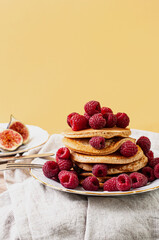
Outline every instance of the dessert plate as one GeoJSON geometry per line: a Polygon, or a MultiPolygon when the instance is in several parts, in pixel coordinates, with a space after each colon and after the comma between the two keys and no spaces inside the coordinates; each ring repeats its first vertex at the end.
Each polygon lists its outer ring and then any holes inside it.
{"type": "MultiPolygon", "coordinates": [[[[154,190],[159,188],[159,179],[157,179],[151,183],[147,184],[146,186],[128,191],[117,191],[111,192],[99,190],[100,191],[88,191],[84,190],[81,186],[75,189],[67,189],[63,187],[60,183],[45,177],[42,171],[42,169],[30,169],[30,174],[38,181],[43,184],[56,190],[72,193],[77,194],[89,196],[119,196],[137,194],[154,190]]],[[[154,153],[155,157],[159,157],[159,133],[155,133],[146,131],[131,129],[132,132],[131,137],[138,139],[141,136],[146,136],[150,138],[152,145],[151,149],[154,153]]],[[[44,160],[38,158],[34,160],[33,159],[32,163],[44,164],[44,160]]]]}
{"type": "MultiPolygon", "coordinates": [[[[29,130],[30,136],[28,143],[19,147],[17,150],[13,151],[6,151],[1,149],[0,152],[0,157],[12,155],[19,153],[22,153],[34,148],[35,148],[42,145],[43,144],[48,140],[49,136],[49,134],[44,130],[39,127],[31,125],[25,125],[27,126],[29,130]]],[[[8,124],[4,123],[0,123],[0,129],[2,130],[6,129],[8,124]]]]}

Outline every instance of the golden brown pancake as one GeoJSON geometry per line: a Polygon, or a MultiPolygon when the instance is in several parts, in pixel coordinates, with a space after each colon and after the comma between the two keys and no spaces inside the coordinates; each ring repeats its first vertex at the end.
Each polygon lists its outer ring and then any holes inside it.
{"type": "MultiPolygon", "coordinates": [[[[145,167],[148,161],[148,159],[144,154],[140,159],[134,162],[126,164],[116,164],[118,165],[112,164],[108,164],[108,169],[107,173],[108,175],[112,175],[127,172],[125,173],[131,172],[135,172],[144,167],[145,167]]],[[[82,169],[87,172],[80,173],[80,176],[93,176],[92,171],[93,164],[82,164],[82,167],[80,163],[76,163],[78,167],[82,168],[82,169]]]]}
{"type": "Polygon", "coordinates": [[[72,138],[90,138],[96,136],[101,136],[108,139],[111,138],[118,136],[119,137],[129,137],[131,133],[131,132],[129,128],[122,128],[115,127],[111,128],[95,129],[93,129],[91,128],[78,131],[74,131],[70,128],[69,128],[62,133],[65,137],[72,138]]]}
{"type": "Polygon", "coordinates": [[[116,152],[109,155],[103,156],[96,156],[86,155],[74,152],[71,153],[71,159],[76,162],[83,163],[99,163],[116,164],[127,164],[138,160],[143,156],[143,152],[139,146],[136,147],[138,147],[138,151],[134,156],[130,157],[125,157],[120,154],[121,153],[116,152]]]}
{"type": "Polygon", "coordinates": [[[64,137],[63,140],[64,145],[73,151],[79,153],[90,155],[99,155],[97,156],[103,155],[107,155],[117,151],[123,143],[129,140],[135,143],[136,140],[132,138],[121,138],[115,137],[117,138],[106,139],[105,144],[105,148],[99,150],[92,147],[89,143],[90,138],[84,138],[78,139],[68,138],[64,137]]]}

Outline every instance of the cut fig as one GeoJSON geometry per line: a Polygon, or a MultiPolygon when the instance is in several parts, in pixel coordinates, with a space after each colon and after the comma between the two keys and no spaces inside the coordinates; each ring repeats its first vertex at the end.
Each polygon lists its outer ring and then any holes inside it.
{"type": "Polygon", "coordinates": [[[17,148],[23,144],[23,139],[21,135],[17,132],[13,130],[9,129],[6,129],[0,132],[0,148],[4,150],[13,151],[17,149],[17,148]]]}
{"type": "Polygon", "coordinates": [[[17,120],[12,116],[14,115],[11,115],[9,124],[7,128],[10,129],[11,129],[19,133],[19,135],[20,133],[23,139],[23,144],[26,144],[28,142],[29,138],[29,131],[26,125],[21,122],[22,121],[17,120]]]}

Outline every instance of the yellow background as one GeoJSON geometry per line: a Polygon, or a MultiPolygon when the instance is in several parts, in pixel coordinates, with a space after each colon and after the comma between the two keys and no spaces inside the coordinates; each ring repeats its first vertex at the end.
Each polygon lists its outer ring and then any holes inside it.
{"type": "Polygon", "coordinates": [[[24,1],[19,0],[0,0],[0,122],[8,122],[11,113],[25,123],[39,126],[49,131],[49,133],[60,132],[66,127],[66,116],[73,111],[83,113],[83,105],[90,100],[99,100],[102,106],[107,106],[112,108],[114,112],[126,112],[130,117],[130,127],[159,132],[159,112],[158,108],[159,90],[159,0],[136,0],[132,1],[104,0],[31,0],[24,1]]]}

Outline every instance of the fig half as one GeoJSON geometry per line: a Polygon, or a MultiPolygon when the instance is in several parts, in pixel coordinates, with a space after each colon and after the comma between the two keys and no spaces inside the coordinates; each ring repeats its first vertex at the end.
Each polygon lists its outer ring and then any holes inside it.
{"type": "Polygon", "coordinates": [[[9,124],[7,128],[10,129],[11,129],[19,133],[19,135],[20,133],[23,139],[23,144],[26,144],[28,142],[29,138],[29,131],[26,125],[21,122],[22,121],[17,120],[12,116],[14,115],[11,115],[9,124]]]}
{"type": "Polygon", "coordinates": [[[23,144],[23,139],[21,135],[17,132],[13,130],[9,129],[6,129],[0,132],[0,148],[5,150],[12,151],[16,150],[17,148],[23,144]]]}

